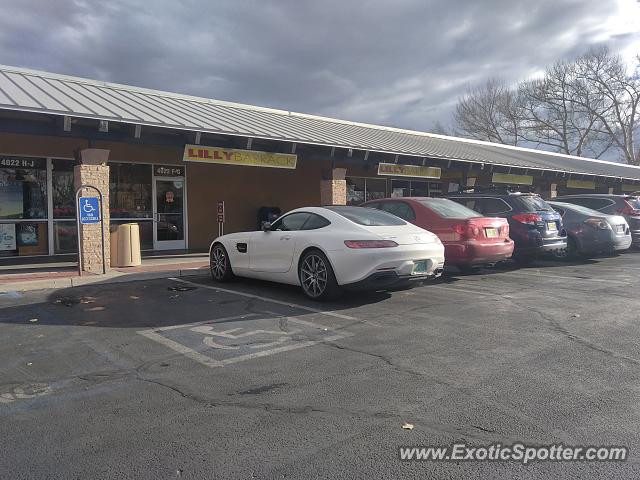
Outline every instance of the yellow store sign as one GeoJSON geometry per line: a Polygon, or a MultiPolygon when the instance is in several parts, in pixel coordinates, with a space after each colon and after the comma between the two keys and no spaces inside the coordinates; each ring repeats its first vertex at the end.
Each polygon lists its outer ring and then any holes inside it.
{"type": "Polygon", "coordinates": [[[425,178],[440,179],[441,175],[441,169],[438,167],[433,167],[414,165],[405,165],[390,163],[378,163],[378,175],[400,176],[405,177],[416,177],[425,178]]]}
{"type": "Polygon", "coordinates": [[[297,164],[297,155],[293,154],[288,154],[245,150],[229,149],[196,145],[186,145],[184,150],[183,161],[188,162],[197,162],[219,164],[274,168],[295,169],[297,164]]]}
{"type": "Polygon", "coordinates": [[[520,185],[532,185],[533,181],[533,176],[529,175],[523,175],[503,173],[494,173],[492,177],[492,182],[495,183],[511,184],[520,185]]]}
{"type": "Polygon", "coordinates": [[[595,181],[587,180],[581,180],[569,179],[566,184],[567,188],[580,189],[588,189],[593,190],[596,188],[595,181]]]}

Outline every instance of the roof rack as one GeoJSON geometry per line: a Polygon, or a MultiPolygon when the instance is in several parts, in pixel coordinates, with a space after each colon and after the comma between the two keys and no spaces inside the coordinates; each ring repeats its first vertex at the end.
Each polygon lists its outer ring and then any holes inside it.
{"type": "Polygon", "coordinates": [[[505,194],[528,193],[533,193],[533,186],[521,185],[499,184],[492,184],[488,186],[484,186],[466,187],[461,186],[458,193],[482,193],[487,192],[505,194]]]}

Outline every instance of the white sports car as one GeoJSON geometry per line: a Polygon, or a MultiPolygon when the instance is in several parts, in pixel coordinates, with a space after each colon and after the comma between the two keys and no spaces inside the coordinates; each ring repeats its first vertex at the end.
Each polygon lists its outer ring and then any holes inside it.
{"type": "Polygon", "coordinates": [[[444,247],[436,235],[385,212],[369,208],[345,206],[299,208],[285,214],[272,223],[264,222],[262,231],[244,232],[223,235],[214,240],[210,248],[210,266],[212,278],[220,282],[228,281],[235,275],[301,286],[306,296],[319,300],[336,297],[344,289],[381,289],[405,282],[441,276],[444,264],[444,247]]]}

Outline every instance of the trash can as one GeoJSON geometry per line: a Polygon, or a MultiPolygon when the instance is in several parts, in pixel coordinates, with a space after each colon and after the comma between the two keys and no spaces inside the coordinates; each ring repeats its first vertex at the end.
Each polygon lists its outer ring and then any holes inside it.
{"type": "Polygon", "coordinates": [[[135,223],[126,223],[114,227],[111,232],[110,237],[111,267],[128,267],[141,265],[140,240],[139,225],[135,223]]]}

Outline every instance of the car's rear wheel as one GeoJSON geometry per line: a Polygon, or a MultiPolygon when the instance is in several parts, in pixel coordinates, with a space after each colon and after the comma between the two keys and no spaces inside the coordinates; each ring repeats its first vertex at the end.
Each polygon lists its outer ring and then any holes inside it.
{"type": "Polygon", "coordinates": [[[566,258],[568,260],[576,260],[580,255],[580,253],[578,249],[576,241],[571,237],[567,236],[566,258]]]}
{"type": "Polygon", "coordinates": [[[326,256],[318,250],[310,250],[303,254],[300,260],[298,270],[299,278],[301,286],[305,294],[310,298],[314,300],[326,300],[338,297],[342,292],[337,282],[332,268],[326,256]]]}
{"type": "Polygon", "coordinates": [[[234,276],[231,267],[227,251],[222,244],[217,243],[212,247],[210,255],[210,268],[212,279],[218,282],[226,282],[231,280],[234,276]]]}

